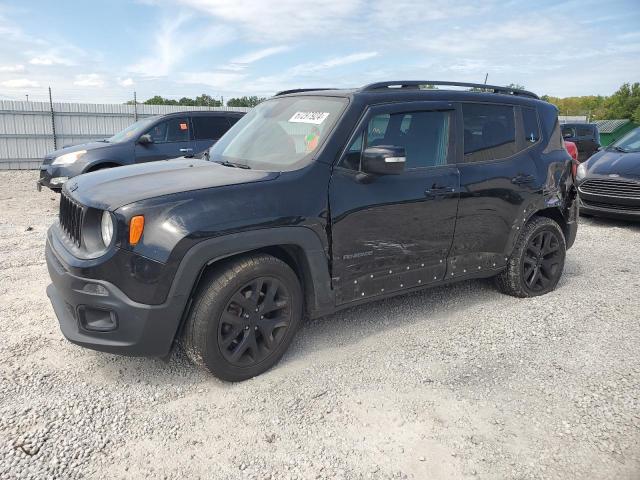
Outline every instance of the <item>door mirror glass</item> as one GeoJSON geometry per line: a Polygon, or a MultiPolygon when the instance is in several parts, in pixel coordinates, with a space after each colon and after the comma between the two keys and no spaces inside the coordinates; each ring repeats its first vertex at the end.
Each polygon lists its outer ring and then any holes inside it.
{"type": "Polygon", "coordinates": [[[153,140],[150,134],[144,134],[140,136],[137,143],[141,145],[147,145],[153,143],[153,140]]]}
{"type": "Polygon", "coordinates": [[[365,149],[362,155],[362,172],[379,175],[395,175],[403,173],[406,161],[406,155],[404,147],[390,146],[378,146],[365,149]]]}
{"type": "Polygon", "coordinates": [[[572,138],[573,135],[570,133],[564,133],[563,136],[563,138],[572,138]]]}

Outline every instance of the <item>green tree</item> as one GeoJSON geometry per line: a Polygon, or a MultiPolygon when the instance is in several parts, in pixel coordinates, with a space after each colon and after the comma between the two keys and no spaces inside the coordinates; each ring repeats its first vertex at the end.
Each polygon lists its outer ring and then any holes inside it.
{"type": "Polygon", "coordinates": [[[143,103],[149,105],[178,105],[178,102],[176,100],[168,99],[162,97],[158,95],[155,96],[150,98],[144,101],[143,103]]]}
{"type": "Polygon", "coordinates": [[[252,96],[247,97],[247,96],[236,98],[232,98],[227,102],[227,106],[232,107],[247,107],[252,108],[254,107],[266,99],[266,98],[262,97],[252,96]]]}
{"type": "Polygon", "coordinates": [[[605,119],[632,119],[640,105],[640,83],[636,82],[632,84],[628,83],[623,84],[614,94],[607,98],[604,104],[605,109],[604,116],[605,119]]]}

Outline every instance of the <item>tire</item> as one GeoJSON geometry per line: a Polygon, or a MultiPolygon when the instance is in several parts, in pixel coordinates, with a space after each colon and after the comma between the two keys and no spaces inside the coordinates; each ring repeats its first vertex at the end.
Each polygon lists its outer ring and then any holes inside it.
{"type": "Polygon", "coordinates": [[[287,349],[302,321],[303,311],[303,294],[298,277],[286,263],[270,255],[261,254],[241,258],[226,263],[202,278],[181,339],[185,352],[192,362],[203,366],[220,379],[233,382],[246,380],[264,372],[276,364],[287,349]]]}
{"type": "Polygon", "coordinates": [[[524,227],[504,270],[496,278],[496,284],[503,293],[516,297],[525,298],[543,295],[555,289],[563,271],[566,253],[566,242],[561,227],[551,218],[535,216],[524,227]]]}

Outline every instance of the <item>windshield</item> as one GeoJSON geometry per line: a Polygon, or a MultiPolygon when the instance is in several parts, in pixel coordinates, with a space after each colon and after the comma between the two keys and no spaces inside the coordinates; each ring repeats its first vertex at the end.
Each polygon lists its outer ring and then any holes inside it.
{"type": "Polygon", "coordinates": [[[119,143],[124,142],[130,139],[138,136],[142,134],[150,124],[157,120],[158,116],[153,116],[151,117],[145,118],[138,121],[116,134],[106,140],[107,142],[112,143],[119,143]]]}
{"type": "Polygon", "coordinates": [[[613,149],[625,152],[640,152],[640,127],[631,131],[620,139],[613,143],[611,146],[613,149]]]}
{"type": "Polygon", "coordinates": [[[226,163],[257,169],[277,171],[294,170],[307,163],[326,139],[347,104],[347,99],[315,96],[296,96],[271,99],[259,104],[234,125],[209,151],[209,159],[215,162],[226,163]]]}

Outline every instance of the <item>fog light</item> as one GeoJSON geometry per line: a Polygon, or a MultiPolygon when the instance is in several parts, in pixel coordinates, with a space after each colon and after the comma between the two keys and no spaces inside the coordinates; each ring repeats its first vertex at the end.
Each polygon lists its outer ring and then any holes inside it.
{"type": "Polygon", "coordinates": [[[108,290],[104,287],[102,285],[90,283],[86,283],[88,284],[85,284],[82,290],[86,293],[94,295],[104,296],[108,296],[108,290]]]}
{"type": "Polygon", "coordinates": [[[81,324],[84,329],[92,331],[103,332],[114,331],[117,327],[117,316],[114,311],[101,309],[82,305],[78,307],[78,316],[81,324]]]}
{"type": "Polygon", "coordinates": [[[50,182],[51,185],[61,185],[65,183],[68,179],[70,177],[53,177],[50,182]]]}

